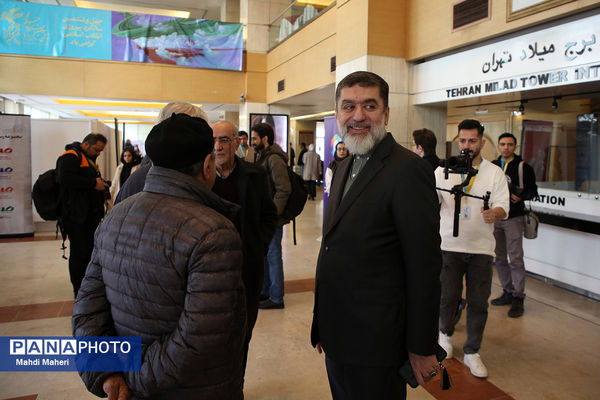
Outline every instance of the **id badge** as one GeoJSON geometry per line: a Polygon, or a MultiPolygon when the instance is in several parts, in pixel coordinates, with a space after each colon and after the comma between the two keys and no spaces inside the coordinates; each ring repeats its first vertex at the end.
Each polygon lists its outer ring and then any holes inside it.
{"type": "Polygon", "coordinates": [[[471,218],[471,207],[464,207],[461,214],[463,218],[463,219],[468,220],[472,219],[471,218]]]}

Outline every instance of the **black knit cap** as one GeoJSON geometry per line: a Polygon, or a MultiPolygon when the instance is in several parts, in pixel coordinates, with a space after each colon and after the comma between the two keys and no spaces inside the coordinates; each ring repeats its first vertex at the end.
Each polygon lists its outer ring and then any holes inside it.
{"type": "Polygon", "coordinates": [[[177,170],[190,166],[206,158],[214,149],[214,142],[212,129],[204,119],[187,115],[182,113],[178,114],[174,114],[153,127],[145,142],[145,148],[147,153],[154,165],[177,170]]]}

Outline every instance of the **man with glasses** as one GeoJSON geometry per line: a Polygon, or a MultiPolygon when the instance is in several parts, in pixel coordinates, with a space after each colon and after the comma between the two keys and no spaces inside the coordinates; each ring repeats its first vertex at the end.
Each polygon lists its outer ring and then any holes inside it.
{"type": "Polygon", "coordinates": [[[212,125],[213,132],[215,160],[217,176],[213,188],[213,192],[225,199],[241,206],[240,214],[233,219],[234,224],[241,236],[243,244],[243,262],[242,277],[246,291],[247,317],[247,332],[245,344],[244,369],[246,364],[248,347],[254,325],[257,317],[259,298],[263,282],[263,260],[274,232],[277,218],[276,210],[268,189],[268,178],[264,168],[244,161],[235,155],[240,141],[236,127],[228,121],[219,121],[212,125]]]}

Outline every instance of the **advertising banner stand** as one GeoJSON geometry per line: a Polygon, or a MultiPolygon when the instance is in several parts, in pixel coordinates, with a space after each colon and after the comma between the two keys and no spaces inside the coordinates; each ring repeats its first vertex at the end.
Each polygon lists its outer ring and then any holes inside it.
{"type": "Polygon", "coordinates": [[[33,236],[33,223],[31,201],[31,121],[30,116],[20,115],[0,114],[0,238],[33,236]]]}

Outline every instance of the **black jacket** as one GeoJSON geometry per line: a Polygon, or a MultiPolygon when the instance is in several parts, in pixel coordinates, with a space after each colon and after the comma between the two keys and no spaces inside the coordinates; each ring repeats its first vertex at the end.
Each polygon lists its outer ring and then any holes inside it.
{"type": "Polygon", "coordinates": [[[429,164],[415,154],[397,144],[389,133],[375,148],[372,155],[344,197],[342,193],[352,164],[352,156],[341,161],[333,179],[323,225],[323,234],[317,267],[315,302],[311,338],[313,345],[320,342],[328,357],[339,363],[361,366],[399,366],[408,358],[407,351],[422,355],[434,355],[437,345],[439,305],[440,301],[440,272],[442,264],[439,229],[439,208],[433,172],[429,164]]]}
{"type": "Polygon", "coordinates": [[[57,173],[60,186],[61,200],[61,217],[64,219],[74,223],[80,224],[100,221],[104,214],[104,193],[95,189],[96,183],[96,179],[100,174],[97,169],[93,167],[92,162],[85,154],[81,148],[79,142],[75,142],[65,147],[65,153],[58,158],[57,163],[57,173]]]}
{"type": "MultiPolygon", "coordinates": [[[[525,163],[523,165],[523,188],[519,188],[519,177],[518,173],[519,167],[519,163],[523,160],[520,156],[515,154],[513,159],[506,168],[506,174],[509,185],[510,193],[519,196],[522,200],[516,203],[510,202],[510,209],[508,218],[518,217],[524,215],[525,211],[525,204],[523,200],[531,200],[538,195],[534,170],[529,164],[525,163]]],[[[492,162],[502,168],[501,165],[501,157],[500,157],[492,162]]]]}
{"type": "Polygon", "coordinates": [[[269,186],[267,174],[264,168],[244,161],[236,157],[236,167],[239,173],[238,196],[241,208],[240,213],[241,229],[244,257],[243,276],[248,302],[257,301],[262,287],[264,259],[276,227],[277,217],[276,209],[269,192],[269,186]]]}

